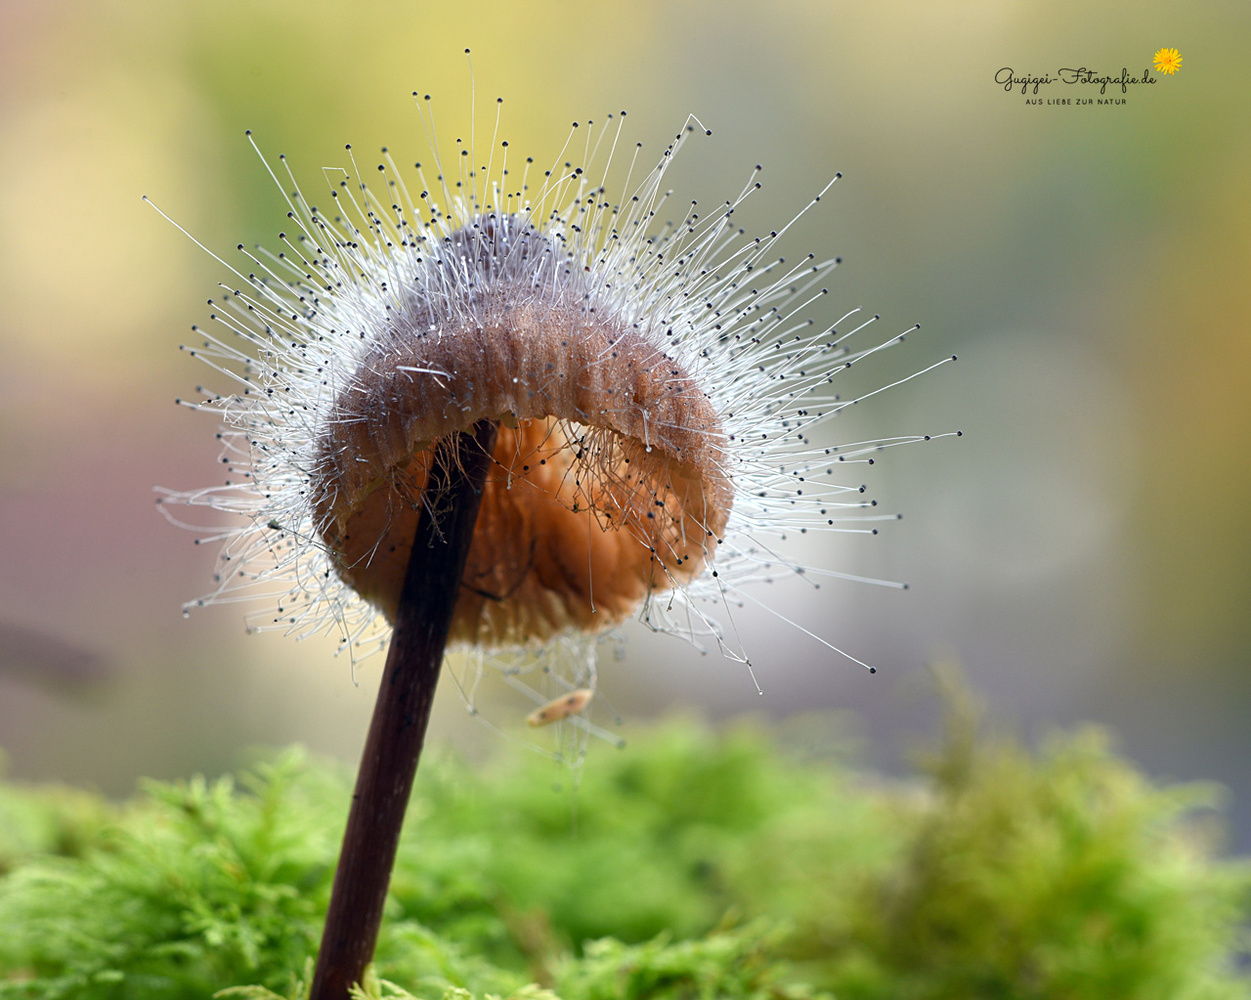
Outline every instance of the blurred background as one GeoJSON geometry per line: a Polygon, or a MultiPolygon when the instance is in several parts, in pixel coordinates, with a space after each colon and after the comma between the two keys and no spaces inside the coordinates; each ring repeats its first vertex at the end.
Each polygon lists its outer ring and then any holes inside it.
{"type": "MultiPolygon", "coordinates": [[[[1088,719],[1114,728],[1124,751],[1160,779],[1214,778],[1231,789],[1235,848],[1251,850],[1251,612],[1251,92],[1245,82],[1251,10],[1244,2],[875,2],[512,3],[300,2],[4,1],[0,7],[0,733],[11,777],[81,783],[120,796],[142,775],[169,777],[236,767],[251,747],[297,741],[352,760],[363,742],[380,660],[352,668],[325,642],[245,635],[242,608],[216,607],[182,618],[180,604],[209,590],[214,555],[158,516],[152,486],[191,489],[218,481],[214,422],[172,402],[214,374],[177,350],[224,270],[139,200],[145,193],[214,251],[232,259],[236,243],[275,242],[287,210],[242,133],[249,127],[268,154],[284,152],[310,190],[344,151],[389,145],[402,163],[426,154],[411,91],[432,92],[444,137],[468,131],[470,46],[480,110],[505,97],[503,139],[540,161],[555,157],[573,121],[628,109],[627,137],[653,158],[692,111],[715,133],[684,149],[672,179],[679,203],[733,197],[756,162],[766,185],[740,212],[748,231],[780,227],[838,170],[845,178],[789,235],[789,251],[845,258],[831,285],[830,320],[855,305],[882,314],[884,334],[922,322],[920,334],[860,374],[864,391],[956,352],[961,361],[876,398],[830,432],[842,439],[961,429],[965,437],[889,452],[865,476],[874,497],[905,518],[875,537],[845,535],[805,560],[912,585],[904,592],[855,584],[762,588],[760,602],[881,668],[873,678],[767,612],[748,606],[734,616],[764,695],[740,665],[633,626],[601,662],[602,722],[622,731],[675,706],[724,715],[852,709],[868,763],[895,770],[937,715],[914,683],[932,662],[957,662],[997,716],[1029,738],[1088,719]],[[1130,92],[1123,106],[1033,107],[992,80],[1001,66],[1038,75],[1065,65],[1139,74],[1161,46],[1181,51],[1181,72],[1130,92]]],[[[502,738],[468,718],[453,686],[444,685],[433,732],[473,751],[502,738]]],[[[489,677],[480,698],[507,741],[533,706],[489,677]]]]}

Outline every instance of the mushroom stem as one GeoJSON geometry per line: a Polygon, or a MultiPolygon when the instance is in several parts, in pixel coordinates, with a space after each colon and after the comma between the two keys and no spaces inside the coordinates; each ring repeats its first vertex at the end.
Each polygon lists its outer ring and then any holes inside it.
{"type": "Polygon", "coordinates": [[[310,1000],[347,1000],[352,983],[359,983],[373,954],[401,828],[425,735],[444,652],[498,429],[496,422],[483,419],[469,431],[443,439],[435,451],[395,619],[392,638],[356,784],[310,994],[310,1000]]]}

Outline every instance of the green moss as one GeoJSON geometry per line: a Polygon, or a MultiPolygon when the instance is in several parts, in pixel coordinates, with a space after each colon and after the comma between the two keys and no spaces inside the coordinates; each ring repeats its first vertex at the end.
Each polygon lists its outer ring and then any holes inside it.
{"type": "MultiPolygon", "coordinates": [[[[1215,998],[1251,996],[1237,965],[1251,903],[1251,870],[1215,855],[1210,834],[1214,792],[1206,786],[1156,789],[1091,731],[1057,740],[1036,756],[1010,741],[977,737],[970,715],[957,713],[923,780],[891,782],[859,774],[837,759],[800,760],[759,729],[746,725],[718,736],[688,720],[673,721],[621,752],[602,750],[592,757],[574,791],[567,773],[534,756],[513,754],[479,770],[433,754],[423,764],[398,859],[369,997],[515,996],[527,1000],[625,1000],[629,998],[797,998],[829,992],[843,1000],[980,997],[1215,998]]],[[[151,783],[129,804],[114,808],[84,793],[0,787],[0,998],[202,998],[233,984],[255,984],[236,996],[299,996],[318,939],[351,783],[341,769],[290,751],[238,781],[151,783]]]]}
{"type": "Polygon", "coordinates": [[[1251,981],[1235,972],[1245,947],[1251,870],[1246,863],[1215,860],[1212,834],[1217,788],[1199,785],[1158,790],[1128,764],[1110,755],[1104,735],[1094,729],[1051,741],[1036,758],[1008,740],[973,740],[971,724],[956,716],[942,751],[928,762],[933,782],[925,799],[907,821],[910,842],[889,871],[864,883],[856,895],[848,938],[832,951],[827,963],[842,1000],[888,996],[900,1000],[978,997],[1153,998],[1243,997],[1251,995],[1251,981]]]}

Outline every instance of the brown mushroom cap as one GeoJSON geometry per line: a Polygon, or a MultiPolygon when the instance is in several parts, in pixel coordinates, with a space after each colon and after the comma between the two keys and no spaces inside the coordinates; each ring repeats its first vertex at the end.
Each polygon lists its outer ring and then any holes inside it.
{"type": "Polygon", "coordinates": [[[642,330],[589,308],[579,269],[556,251],[552,240],[508,216],[461,229],[443,241],[438,289],[424,289],[396,309],[390,327],[374,339],[350,382],[340,390],[319,437],[318,459],[310,478],[316,525],[342,579],[394,621],[435,442],[486,418],[502,423],[452,626],[451,640],[493,646],[543,641],[566,630],[601,631],[632,615],[650,594],[687,583],[702,572],[724,530],[733,497],[724,462],[725,438],[718,415],[694,378],[642,330]]]}

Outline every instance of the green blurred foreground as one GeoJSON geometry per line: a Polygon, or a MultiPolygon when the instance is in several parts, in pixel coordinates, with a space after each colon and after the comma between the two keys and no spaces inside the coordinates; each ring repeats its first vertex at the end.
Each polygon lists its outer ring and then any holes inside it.
{"type": "MultiPolygon", "coordinates": [[[[1239,973],[1251,900],[1251,868],[1214,856],[1211,788],[1155,788],[1090,732],[1057,740],[1037,758],[1012,742],[976,738],[970,716],[956,712],[924,778],[904,783],[858,774],[832,756],[799,755],[751,726],[718,737],[690,721],[675,721],[621,752],[597,747],[573,792],[568,773],[535,755],[511,753],[494,767],[475,769],[431,755],[421,767],[368,997],[661,998],[1010,998],[1215,998],[1251,996],[1251,980],[1239,973]]],[[[203,998],[234,984],[233,997],[299,996],[317,943],[351,784],[343,771],[292,750],[239,779],[150,785],[121,807],[65,789],[0,787],[0,997],[203,998]]]]}

